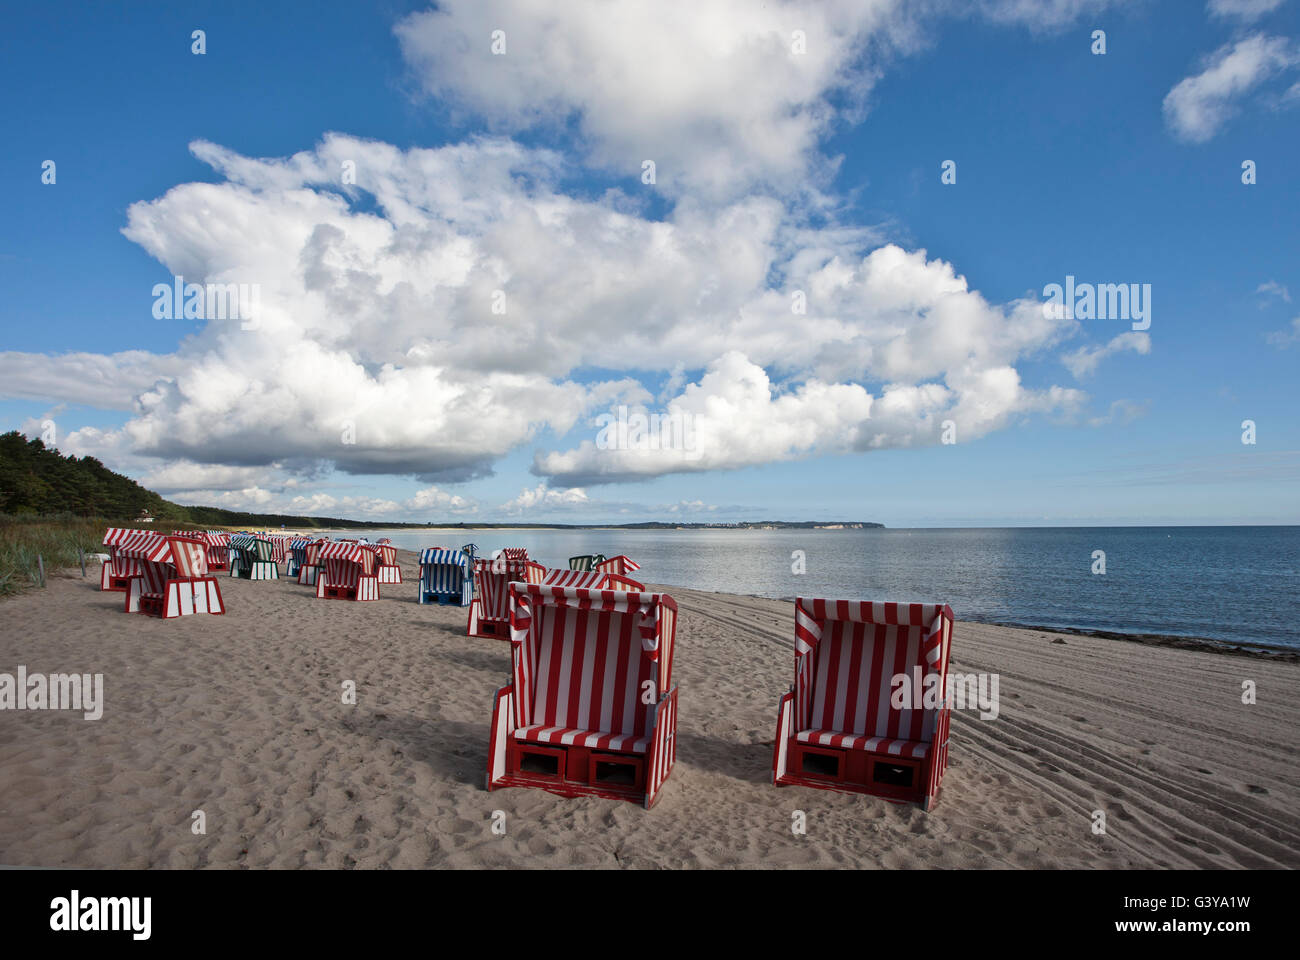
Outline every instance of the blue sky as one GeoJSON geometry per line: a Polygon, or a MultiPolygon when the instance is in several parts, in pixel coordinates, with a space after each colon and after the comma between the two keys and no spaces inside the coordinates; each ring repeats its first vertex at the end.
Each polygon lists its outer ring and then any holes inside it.
{"type": "Polygon", "coordinates": [[[923,15],[896,4],[743,4],[566,6],[542,18],[511,2],[441,4],[187,4],[11,12],[0,46],[4,99],[0,244],[4,340],[0,344],[0,421],[35,435],[53,420],[60,450],[96,456],[178,501],[375,519],[562,520],[841,518],[909,525],[1300,522],[1296,370],[1300,349],[1296,158],[1300,142],[1300,20],[1294,0],[936,4],[923,15]],[[184,269],[188,280],[259,283],[268,320],[250,332],[224,321],[155,319],[153,289],[184,269]],[[1036,324],[1045,284],[1079,282],[1151,284],[1151,328],[1138,334],[1123,317],[1036,324]],[[592,418],[619,405],[695,418],[697,450],[659,453],[600,449],[592,418]],[[330,179],[349,158],[358,168],[355,187],[330,179]],[[796,28],[808,38],[802,61],[784,49],[796,28]],[[641,158],[656,157],[658,183],[643,184],[641,158]],[[498,287],[511,305],[503,317],[486,307],[498,287]],[[806,315],[786,308],[794,290],[809,294],[806,315]],[[505,30],[505,55],[489,53],[495,28],[505,30]],[[1091,53],[1093,30],[1106,30],[1106,54],[1091,53]],[[205,30],[206,53],[191,53],[192,30],[205,30]],[[941,183],[943,161],[956,161],[956,184],[941,183]],[[1242,161],[1255,161],[1257,183],[1242,184],[1242,161]],[[41,183],[43,161],[56,161],[56,183],[41,183]],[[1241,443],[1245,419],[1256,422],[1256,444],[1241,443]]]}

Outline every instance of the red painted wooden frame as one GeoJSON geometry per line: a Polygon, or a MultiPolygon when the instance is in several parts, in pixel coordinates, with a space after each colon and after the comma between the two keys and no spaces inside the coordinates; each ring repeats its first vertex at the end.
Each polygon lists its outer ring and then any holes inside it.
{"type": "MultiPolygon", "coordinates": [[[[671,681],[677,614],[676,603],[667,595],[511,583],[510,587],[513,682],[497,691],[494,700],[486,787],[490,790],[506,787],[535,787],[566,797],[590,796],[639,802],[647,809],[654,805],[675,763],[678,687],[671,681]],[[635,654],[649,658],[648,672],[655,689],[669,688],[650,705],[638,700],[638,708],[645,711],[634,730],[626,727],[608,735],[624,741],[634,739],[648,741],[643,751],[586,745],[594,733],[576,729],[571,743],[537,742],[516,738],[517,723],[545,723],[515,701],[516,691],[536,688],[538,681],[532,671],[541,669],[527,645],[539,643],[542,616],[539,607],[561,607],[591,616],[614,615],[637,618],[635,654]],[[525,755],[562,750],[557,775],[523,769],[525,755]],[[630,769],[631,782],[598,778],[601,763],[630,769]]],[[[554,663],[573,664],[567,653],[554,663]]],[[[577,678],[576,672],[566,675],[570,683],[577,678]]]]}
{"type": "MultiPolygon", "coordinates": [[[[773,783],[778,786],[796,785],[854,793],[864,793],[904,802],[918,802],[928,811],[938,799],[947,763],[951,703],[946,693],[953,621],[952,611],[947,605],[875,603],[798,599],[796,603],[796,682],[779,702],[773,757],[773,783]],[[809,628],[819,636],[824,622],[837,619],[891,626],[906,625],[926,627],[926,644],[934,637],[937,643],[937,658],[925,668],[938,674],[939,689],[945,691],[940,707],[928,711],[932,734],[924,757],[906,757],[859,747],[839,747],[800,742],[795,709],[801,695],[808,699],[813,676],[816,641],[809,628]],[[840,760],[837,776],[804,769],[804,758],[826,755],[840,760]],[[876,779],[877,768],[906,768],[912,771],[910,785],[886,782],[876,779]],[[935,611],[929,621],[913,619],[925,616],[927,611],[935,611]]],[[[857,735],[869,743],[876,737],[857,735]]]]}

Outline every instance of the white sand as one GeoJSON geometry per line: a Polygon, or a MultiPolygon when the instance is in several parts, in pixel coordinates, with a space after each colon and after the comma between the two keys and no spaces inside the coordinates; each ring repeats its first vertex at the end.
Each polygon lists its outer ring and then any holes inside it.
{"type": "Polygon", "coordinates": [[[1300,806],[1297,802],[1300,665],[1075,636],[960,623],[954,635],[954,670],[1001,674],[1001,715],[994,721],[954,715],[950,769],[933,812],[865,796],[769,785],[776,704],[792,673],[792,604],[671,588],[681,607],[675,672],[681,688],[677,765],[655,809],[601,799],[564,799],[533,789],[483,790],[492,693],[509,680],[507,643],[466,638],[464,609],[415,604],[413,554],[401,553],[407,581],[373,604],[323,600],[294,582],[220,581],[230,613],[168,621],[122,613],[122,594],[98,592],[96,579],[52,577],[48,588],[1,603],[0,671],[104,673],[107,704],[99,722],[70,713],[0,711],[0,864],[91,867],[423,867],[434,866],[1257,867],[1300,866],[1300,806]],[[1258,683],[1258,704],[1240,703],[1242,679],[1258,683]],[[791,814],[806,811],[808,835],[792,835],[791,814]],[[493,810],[507,813],[505,837],[490,832],[493,810]],[[358,705],[341,703],[341,682],[358,686],[358,705]],[[191,833],[191,812],[206,813],[207,835],[191,833]],[[1093,835],[1091,813],[1106,811],[1107,833],[1093,835]]]}

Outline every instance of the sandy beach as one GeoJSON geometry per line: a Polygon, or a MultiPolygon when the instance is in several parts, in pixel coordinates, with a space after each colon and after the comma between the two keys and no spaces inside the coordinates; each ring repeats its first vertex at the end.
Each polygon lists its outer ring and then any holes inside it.
{"type": "Polygon", "coordinates": [[[107,704],[97,722],[70,712],[0,711],[0,864],[45,867],[216,868],[634,867],[1265,868],[1300,866],[1299,664],[1118,640],[958,622],[953,641],[953,669],[1000,674],[1000,714],[988,721],[969,711],[953,714],[950,768],[933,812],[865,796],[769,785],[776,706],[792,675],[792,603],[670,588],[680,607],[675,673],[681,689],[677,765],[655,809],[593,798],[565,799],[537,790],[483,788],[492,694],[509,679],[507,643],[466,637],[463,608],[416,605],[414,554],[401,554],[405,582],[373,604],[320,600],[298,583],[220,579],[229,614],[166,621],[122,612],[123,595],[99,592],[96,576],[52,575],[48,587],[0,603],[0,671],[103,673],[107,704]],[[1241,704],[1242,680],[1257,683],[1257,704],[1241,704]],[[357,705],[342,703],[342,682],[356,681],[357,705]],[[790,831],[796,809],[807,814],[807,836],[790,831]],[[1093,834],[1094,810],[1106,811],[1106,834],[1093,834]],[[493,811],[505,811],[506,833],[492,833],[493,811]],[[195,810],[205,813],[206,835],[190,830],[195,810]]]}

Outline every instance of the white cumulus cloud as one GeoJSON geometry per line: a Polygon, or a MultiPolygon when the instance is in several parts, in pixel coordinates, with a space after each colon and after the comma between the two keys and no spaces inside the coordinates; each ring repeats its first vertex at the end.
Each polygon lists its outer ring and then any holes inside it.
{"type": "Polygon", "coordinates": [[[409,15],[395,28],[403,51],[424,93],[502,131],[577,131],[586,163],[640,182],[644,160],[655,162],[655,188],[674,196],[733,200],[756,188],[789,193],[824,184],[839,162],[818,148],[837,123],[861,119],[876,83],[892,60],[926,44],[930,25],[946,17],[976,15],[1000,23],[1052,30],[1117,4],[1117,0],[935,0],[920,3],[897,0],[667,0],[572,0],[550,4],[521,0],[442,0],[435,9],[409,15]]]}
{"type": "Polygon", "coordinates": [[[659,2],[572,0],[554,5],[517,0],[444,0],[435,10],[412,14],[396,27],[403,51],[427,92],[507,131],[577,124],[588,163],[640,179],[645,159],[655,163],[658,189],[735,198],[757,183],[792,191],[811,172],[829,169],[816,148],[834,120],[833,93],[860,107],[877,77],[876,61],[883,50],[912,43],[912,19],[900,0],[831,0],[758,4],[743,0],[663,0],[659,2]]]}
{"type": "MultiPolygon", "coordinates": [[[[334,466],[348,473],[412,475],[437,482],[474,477],[545,428],[560,436],[595,411],[615,403],[644,404],[652,398],[642,378],[659,373],[685,388],[672,403],[691,405],[711,433],[700,464],[721,468],[814,453],[926,442],[939,415],[967,420],[968,437],[993,429],[1030,405],[1015,364],[1075,332],[1074,322],[1047,318],[1033,300],[991,305],[947,262],[878,241],[868,229],[802,227],[775,198],[749,198],[708,212],[684,202],[662,221],[623,210],[618,198],[576,199],[554,187],[552,155],[498,139],[412,151],[332,134],[314,150],[279,160],[253,160],[201,141],[193,149],[228,179],[214,184],[185,184],[130,210],[126,232],[174,273],[196,279],[259,284],[261,310],[251,330],[237,320],[210,320],[175,353],[151,365],[171,371],[136,394],[134,415],[117,432],[79,431],[79,446],[165,462],[275,469],[308,477],[334,466]],[[763,440],[735,439],[726,419],[746,431],[770,411],[781,427],[763,440]],[[344,190],[336,174],[350,159],[358,181],[344,190]],[[614,379],[582,378],[590,368],[620,371],[614,379]],[[686,386],[688,371],[707,371],[704,381],[686,386]]],[[[538,459],[539,472],[571,471],[558,457],[538,459]]],[[[640,473],[605,457],[600,475],[640,473]]],[[[217,487],[247,489],[237,474],[217,487]]]]}
{"type": "Polygon", "coordinates": [[[1183,79],[1166,94],[1163,105],[1166,121],[1178,137],[1189,142],[1199,143],[1212,139],[1235,112],[1237,102],[1264,81],[1300,62],[1292,42],[1284,37],[1256,33],[1224,45],[1210,56],[1201,72],[1183,79]]]}
{"type": "Polygon", "coordinates": [[[1150,354],[1151,340],[1148,333],[1128,331],[1113,337],[1107,344],[1099,346],[1085,346],[1062,356],[1062,362],[1078,380],[1092,375],[1103,360],[1118,353],[1129,351],[1142,355],[1150,354]]]}
{"type": "Polygon", "coordinates": [[[531,511],[544,510],[568,509],[586,506],[591,502],[584,489],[578,488],[551,488],[544,482],[533,488],[526,488],[516,497],[502,504],[500,511],[511,516],[531,511]]]}
{"type": "Polygon", "coordinates": [[[710,364],[704,376],[666,404],[656,438],[652,424],[649,438],[634,434],[585,440],[571,450],[537,454],[532,470],[560,484],[590,484],[640,480],[665,474],[739,468],[824,454],[938,443],[945,420],[952,420],[962,440],[973,440],[1005,425],[1016,413],[1073,412],[1083,399],[1077,392],[1058,388],[1047,391],[1026,391],[1013,367],[962,368],[949,372],[946,383],[888,384],[877,396],[856,383],[827,383],[813,378],[787,391],[778,390],[764,369],[734,350],[710,364]]]}
{"type": "Polygon", "coordinates": [[[1281,7],[1287,0],[1209,0],[1207,8],[1212,16],[1220,18],[1233,18],[1245,21],[1253,21],[1281,7]]]}

